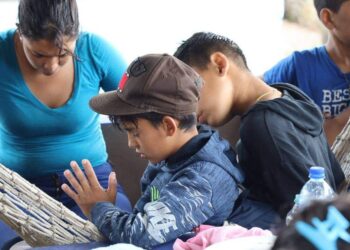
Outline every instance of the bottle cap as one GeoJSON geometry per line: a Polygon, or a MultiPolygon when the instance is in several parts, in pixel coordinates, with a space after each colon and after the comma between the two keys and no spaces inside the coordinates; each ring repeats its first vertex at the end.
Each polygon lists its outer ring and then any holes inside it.
{"type": "Polygon", "coordinates": [[[323,167],[314,166],[310,168],[309,173],[309,178],[317,179],[321,179],[325,178],[325,172],[323,167]]]}

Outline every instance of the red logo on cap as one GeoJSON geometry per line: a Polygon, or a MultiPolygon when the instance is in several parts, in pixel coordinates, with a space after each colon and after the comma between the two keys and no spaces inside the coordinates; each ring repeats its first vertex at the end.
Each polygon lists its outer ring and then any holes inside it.
{"type": "Polygon", "coordinates": [[[123,90],[125,85],[128,78],[128,74],[126,73],[124,73],[119,83],[118,90],[121,91],[123,90]]]}

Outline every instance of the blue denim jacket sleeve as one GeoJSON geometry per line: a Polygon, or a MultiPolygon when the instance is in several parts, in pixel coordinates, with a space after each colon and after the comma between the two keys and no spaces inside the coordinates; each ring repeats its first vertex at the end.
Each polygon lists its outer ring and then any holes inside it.
{"type": "MultiPolygon", "coordinates": [[[[113,204],[104,202],[96,204],[93,208],[91,214],[92,221],[104,235],[111,241],[115,243],[124,242],[148,248],[157,245],[173,240],[186,233],[190,232],[194,228],[208,220],[215,213],[212,204],[212,189],[211,185],[207,179],[199,174],[195,167],[185,171],[174,180],[159,188],[159,200],[145,203],[138,210],[136,207],[132,213],[126,212],[114,206],[113,204]]],[[[150,195],[148,187],[140,200],[144,199],[149,200],[150,195]]]]}

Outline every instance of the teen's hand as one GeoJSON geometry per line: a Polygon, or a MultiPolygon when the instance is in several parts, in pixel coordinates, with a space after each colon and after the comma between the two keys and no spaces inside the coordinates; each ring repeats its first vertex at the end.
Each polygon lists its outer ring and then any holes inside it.
{"type": "Polygon", "coordinates": [[[117,181],[115,173],[113,172],[109,175],[108,188],[106,191],[100,184],[91,165],[91,163],[87,160],[81,161],[85,171],[85,175],[78,165],[74,160],[70,164],[74,173],[74,175],[68,170],[64,171],[64,175],[74,189],[70,188],[67,184],[63,184],[61,188],[64,192],[76,202],[86,216],[90,219],[90,213],[93,206],[98,202],[112,202],[114,205],[117,191],[117,181]]]}

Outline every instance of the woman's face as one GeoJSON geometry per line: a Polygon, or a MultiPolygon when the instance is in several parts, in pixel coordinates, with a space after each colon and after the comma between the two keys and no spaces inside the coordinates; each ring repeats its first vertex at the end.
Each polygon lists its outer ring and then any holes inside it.
{"type": "Polygon", "coordinates": [[[47,76],[53,75],[57,72],[68,62],[74,51],[76,43],[76,40],[68,37],[63,37],[63,48],[61,49],[56,46],[53,41],[45,40],[44,39],[38,40],[34,40],[21,36],[20,38],[25,56],[31,67],[37,71],[47,76]]]}

